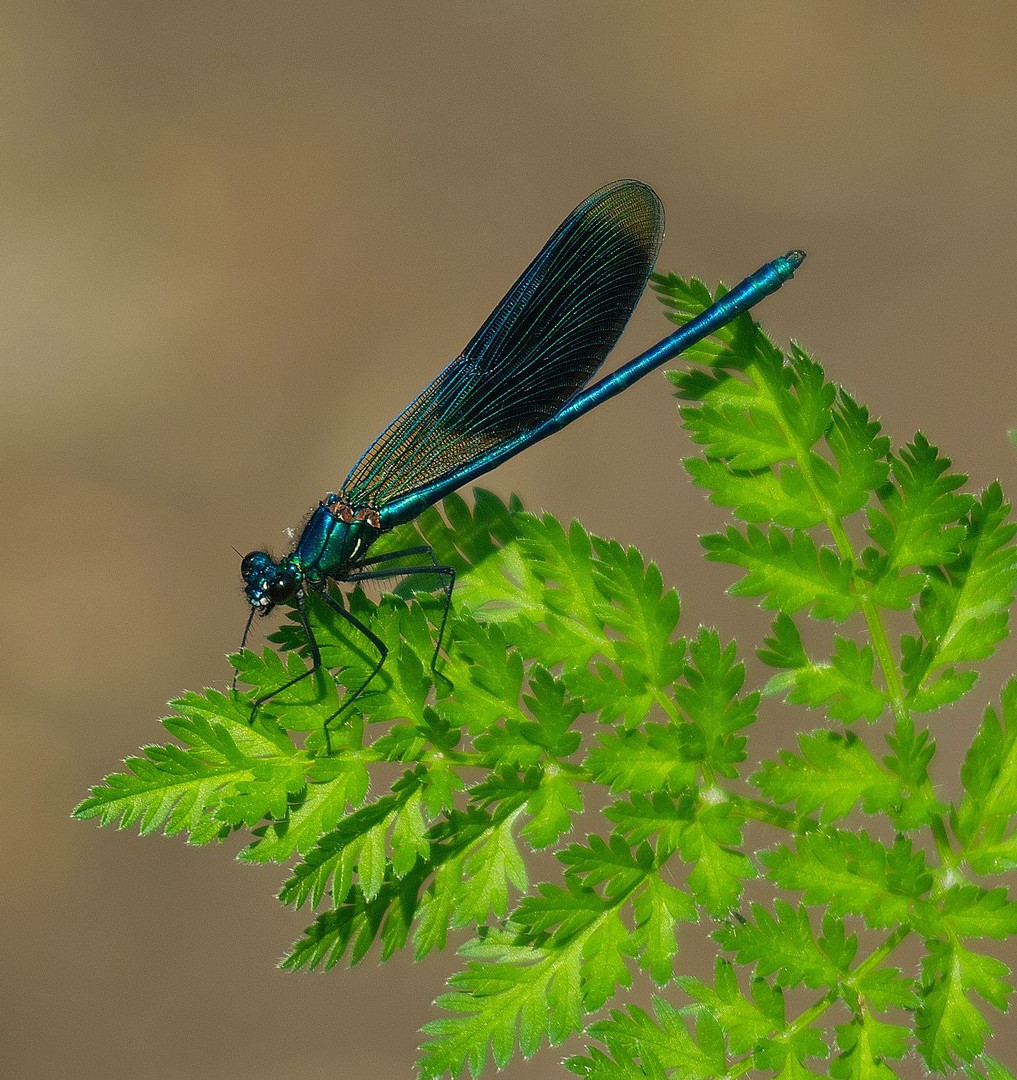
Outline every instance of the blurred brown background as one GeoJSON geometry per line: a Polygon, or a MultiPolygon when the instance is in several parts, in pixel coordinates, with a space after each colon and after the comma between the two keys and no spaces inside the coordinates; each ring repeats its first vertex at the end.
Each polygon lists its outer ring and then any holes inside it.
{"type": "MultiPolygon", "coordinates": [[[[262,1078],[409,1077],[418,1035],[455,957],[413,966],[407,957],[323,976],[283,975],[272,965],[308,920],[271,899],[282,872],[238,866],[227,851],[108,832],[67,819],[86,787],[160,732],[154,721],[182,688],[225,684],[245,615],[233,547],[283,546],[285,530],[340,481],[369,440],[461,347],[563,216],[590,191],[615,177],[636,176],[657,187],[670,217],[660,267],[731,282],[793,245],[810,252],[799,277],[758,312],[776,339],[798,338],[901,439],[921,426],[980,487],[999,475],[1012,497],[1017,470],[1006,432],[1017,416],[1013,370],[1017,275],[1017,9],[1011,4],[520,2],[449,4],[24,2],[4,3],[0,84],[3,583],[8,629],[3,685],[4,1033],[0,1056],[10,1077],[262,1078]]],[[[696,537],[725,520],[692,489],[677,463],[690,450],[662,377],[657,376],[491,475],[487,485],[644,549],[682,591],[687,629],[704,620],[754,643],[770,622],[750,604],[722,596],[731,570],[702,562],[696,537]]],[[[1016,660],[1008,644],[986,678],[938,731],[942,751],[955,754],[1016,660]]],[[[643,303],[617,355],[624,359],[668,330],[651,298],[643,303]]],[[[771,704],[764,714],[765,745],[788,743],[795,727],[821,721],[771,704]]],[[[514,1078],[558,1075],[558,1050],[506,1070],[514,1078]]],[[[956,761],[940,763],[948,794],[957,791],[956,761]]],[[[994,1050],[1015,1067],[1011,1034],[994,1050]]]]}

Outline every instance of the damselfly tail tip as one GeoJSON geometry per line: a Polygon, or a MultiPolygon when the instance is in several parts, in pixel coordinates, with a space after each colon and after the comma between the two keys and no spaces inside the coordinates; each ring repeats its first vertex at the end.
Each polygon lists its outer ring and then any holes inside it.
{"type": "Polygon", "coordinates": [[[794,249],[775,260],[773,266],[775,267],[781,282],[786,282],[790,279],[806,257],[805,252],[798,249],[794,249]]]}

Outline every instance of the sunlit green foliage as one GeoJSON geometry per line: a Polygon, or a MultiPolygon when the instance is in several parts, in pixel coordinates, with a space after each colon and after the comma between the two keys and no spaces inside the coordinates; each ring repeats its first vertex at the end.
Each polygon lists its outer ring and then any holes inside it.
{"type": "MultiPolygon", "coordinates": [[[[685,462],[692,479],[733,516],[724,531],[702,538],[707,558],[734,567],[733,592],[776,614],[757,656],[775,672],[764,687],[750,688],[735,645],[710,628],[678,637],[679,598],[638,552],[477,491],[473,508],[456,496],[383,540],[390,549],[426,543],[460,574],[440,680],[429,669],[440,602],[417,582],[375,602],[356,590],[345,601],[391,648],[383,674],[322,733],[347,688],[361,685],[374,658],[336,614],[311,598],[310,615],[328,669],[269,700],[252,719],[252,702],[300,672],[308,653],[298,624],[283,625],[272,649],[235,658],[246,692],[186,694],[163,723],[175,742],[149,747],[94,789],[76,815],[209,842],[245,830],[244,861],[287,864],[282,903],[316,912],[283,966],[311,970],[410,948],[417,959],[455,944],[464,959],[425,1030],[420,1077],[479,1073],[579,1035],[587,1049],[567,1060],[569,1070],[590,1080],[823,1075],[891,1080],[903,1056],[918,1053],[928,1069],[1002,1080],[1011,1075],[986,1046],[1012,996],[1008,969],[985,944],[1017,935],[1017,908],[1002,877],[1017,869],[1017,680],[985,714],[957,702],[974,687],[979,667],[1006,636],[1017,576],[1015,528],[998,484],[974,494],[922,434],[895,451],[877,423],[797,345],[785,356],[745,315],[688,354],[692,367],[671,376],[698,455],[685,462]],[[778,700],[815,711],[822,726],[802,732],[771,761],[753,754],[749,735],[758,715],[787,711],[778,700]],[[949,723],[970,729],[970,748],[959,778],[938,767],[934,730],[949,708],[949,723]],[[718,954],[712,982],[683,973],[680,940],[710,933],[718,954]],[[553,854],[558,874],[537,881],[535,851],[553,854]],[[658,988],[649,1012],[630,998],[641,980],[658,988]]],[[[714,299],[700,282],[657,278],[657,288],[679,322],[695,316],[714,299]]]]}

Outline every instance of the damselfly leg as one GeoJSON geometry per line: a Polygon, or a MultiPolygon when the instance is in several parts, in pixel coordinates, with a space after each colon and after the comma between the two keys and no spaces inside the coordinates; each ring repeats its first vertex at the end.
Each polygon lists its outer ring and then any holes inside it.
{"type": "MultiPolygon", "coordinates": [[[[443,603],[435,648],[430,665],[432,673],[450,686],[452,682],[437,667],[451,604],[456,577],[456,568],[438,563],[430,545],[421,545],[372,557],[357,565],[356,572],[343,576],[342,583],[360,584],[367,581],[406,578],[427,574],[437,575],[442,583],[443,603]],[[427,555],[431,561],[429,565],[385,565],[418,555],[427,555]]],[[[329,728],[334,721],[361,696],[384,666],[389,650],[381,638],[330,594],[326,583],[319,586],[310,586],[317,597],[369,641],[379,657],[364,682],[345,698],[340,706],[323,724],[327,754],[331,755],[329,728]]],[[[298,592],[292,600],[305,635],[311,662],[308,669],[254,701],[249,720],[253,724],[259,708],[275,697],[313,675],[324,666],[320,648],[307,614],[304,596],[298,592]]],[[[240,648],[246,644],[251,624],[249,619],[240,648]]],[[[236,690],[237,674],[235,670],[233,684],[236,690]]]]}

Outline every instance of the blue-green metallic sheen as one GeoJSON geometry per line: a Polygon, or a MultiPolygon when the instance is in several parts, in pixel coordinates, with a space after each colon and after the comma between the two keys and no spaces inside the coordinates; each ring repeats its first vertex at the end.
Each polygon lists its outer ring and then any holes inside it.
{"type": "Polygon", "coordinates": [[[745,279],[700,315],[651,348],[574,397],[551,418],[445,477],[437,494],[432,490],[435,485],[408,494],[379,509],[381,521],[385,530],[410,521],[440,498],[485,473],[519,452],[553,434],[610,398],[620,393],[644,376],[719,329],[778,289],[791,278],[805,257],[804,252],[794,250],[768,263],[745,279]]]}
{"type": "MultiPolygon", "coordinates": [[[[758,269],[700,315],[650,349],[592,385],[587,385],[615,344],[646,285],[663,236],[663,210],[654,191],[638,181],[622,179],[593,193],[566,218],[459,356],[380,434],[357,462],[338,493],[329,494],[312,513],[291,553],[278,560],[259,550],[244,556],[241,571],[252,614],[266,615],[279,603],[292,603],[307,634],[312,664],[307,674],[321,666],[321,657],[304,608],[304,593],[310,589],[371,641],[380,658],[368,681],[381,669],[387,651],[383,641],[328,594],[328,581],[354,583],[402,575],[437,574],[443,583],[446,603],[438,635],[437,656],[455,580],[454,568],[438,565],[430,548],[424,546],[372,557],[368,551],[381,533],[416,518],[424,509],[533,444],[547,438],[745,312],[791,278],[805,254],[793,250],[758,269]],[[430,564],[394,565],[407,557],[429,556],[430,564]]],[[[364,691],[365,682],[345,703],[364,691]]]]}

